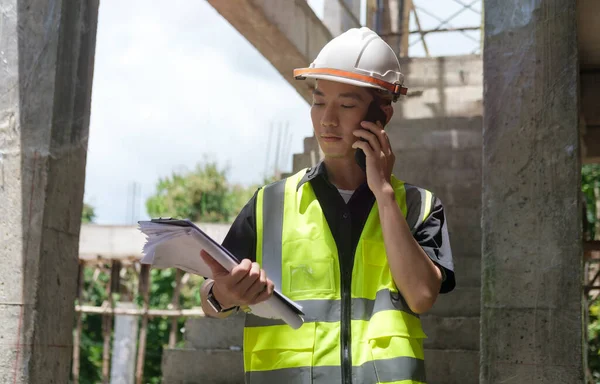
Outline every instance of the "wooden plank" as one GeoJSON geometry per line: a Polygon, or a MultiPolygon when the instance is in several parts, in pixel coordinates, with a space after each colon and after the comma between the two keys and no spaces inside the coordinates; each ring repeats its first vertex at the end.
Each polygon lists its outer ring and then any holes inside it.
{"type": "MultiPolygon", "coordinates": [[[[102,333],[103,337],[102,354],[102,384],[109,384],[110,374],[110,338],[112,330],[111,323],[112,314],[108,313],[102,316],[102,333]]],[[[104,304],[112,308],[111,302],[112,300],[111,284],[111,280],[112,274],[109,274],[108,283],[106,286],[106,291],[108,296],[104,304]]]]}
{"type": "MultiPolygon", "coordinates": [[[[143,384],[143,373],[145,354],[148,323],[148,315],[144,314],[142,317],[142,322],[139,336],[138,349],[136,372],[136,384],[143,384]]],[[[147,313],[149,305],[150,275],[150,265],[142,263],[139,284],[139,291],[143,298],[143,310],[147,313]]]]}
{"type": "MultiPolygon", "coordinates": [[[[412,0],[402,0],[402,10],[403,14],[402,15],[401,28],[402,28],[401,32],[400,57],[409,57],[409,30],[410,14],[413,7],[412,0]]],[[[423,38],[424,47],[428,57],[429,53],[424,39],[423,38]]]]}
{"type": "Polygon", "coordinates": [[[204,313],[200,308],[196,309],[180,309],[176,310],[154,309],[149,309],[146,311],[142,309],[132,309],[116,308],[112,309],[108,307],[96,306],[84,306],[76,305],[75,310],[76,312],[92,314],[98,314],[102,315],[106,314],[119,315],[126,315],[143,316],[145,315],[150,318],[157,317],[205,317],[204,313]]]}
{"type": "Polygon", "coordinates": [[[121,279],[120,274],[122,266],[122,264],[120,260],[113,260],[111,266],[111,292],[114,293],[121,293],[120,291],[120,287],[121,279]]]}
{"type": "MultiPolygon", "coordinates": [[[[103,316],[103,351],[102,376],[104,384],[109,384],[110,376],[110,361],[111,349],[110,344],[112,332],[112,327],[113,313],[105,313],[103,316]]],[[[112,310],[114,306],[112,292],[113,294],[113,279],[115,275],[115,269],[120,267],[120,263],[111,263],[111,270],[109,274],[109,280],[106,287],[107,293],[107,299],[105,302],[112,310]]]]}
{"type": "MultiPolygon", "coordinates": [[[[425,37],[426,32],[424,31],[423,30],[421,26],[420,21],[418,14],[414,5],[411,0],[410,5],[412,7],[410,7],[413,14],[414,15],[418,30],[421,36],[421,41],[427,57],[430,57],[430,53],[426,42],[425,37]]],[[[408,39],[406,42],[407,46],[408,44],[408,39]]],[[[407,51],[407,55],[408,57],[408,53],[407,51]]],[[[408,52],[408,47],[407,50],[408,52]]]]}

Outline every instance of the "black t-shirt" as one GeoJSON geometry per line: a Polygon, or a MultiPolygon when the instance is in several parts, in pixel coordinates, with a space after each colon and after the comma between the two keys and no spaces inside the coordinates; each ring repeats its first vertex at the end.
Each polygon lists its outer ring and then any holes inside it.
{"type": "MultiPolygon", "coordinates": [[[[321,206],[327,222],[337,246],[340,263],[346,263],[352,268],[355,251],[365,223],[375,201],[375,197],[365,181],[357,190],[346,204],[336,187],[329,182],[326,169],[323,162],[316,167],[308,170],[298,186],[306,182],[310,183],[321,206]]],[[[455,280],[452,256],[443,206],[440,200],[434,196],[431,213],[425,221],[417,227],[413,234],[415,239],[425,252],[441,270],[444,279],[441,286],[440,293],[447,293],[455,288],[455,280]]],[[[245,258],[256,261],[256,192],[237,217],[224,240],[222,245],[240,260],[245,258]]]]}

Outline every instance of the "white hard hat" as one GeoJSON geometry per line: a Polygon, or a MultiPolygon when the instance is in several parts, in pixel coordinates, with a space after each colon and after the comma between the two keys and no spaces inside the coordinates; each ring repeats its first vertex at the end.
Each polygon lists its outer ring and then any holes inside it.
{"type": "Polygon", "coordinates": [[[350,29],[332,40],[322,49],[312,64],[307,68],[294,69],[294,77],[298,80],[303,80],[307,78],[330,80],[358,86],[380,89],[389,92],[393,97],[393,101],[397,100],[399,96],[407,94],[407,88],[403,87],[404,76],[401,72],[400,65],[395,53],[390,46],[373,31],[366,27],[350,29]]]}

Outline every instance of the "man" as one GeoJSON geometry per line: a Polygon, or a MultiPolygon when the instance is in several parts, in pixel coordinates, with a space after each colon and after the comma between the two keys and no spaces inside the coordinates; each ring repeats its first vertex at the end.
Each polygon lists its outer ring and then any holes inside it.
{"type": "Polygon", "coordinates": [[[325,156],[319,165],[260,189],[237,217],[223,245],[243,261],[229,273],[204,254],[203,258],[213,269],[214,280],[207,280],[202,289],[202,303],[208,317],[226,317],[241,307],[260,302],[270,297],[275,287],[291,299],[300,303],[306,315],[304,324],[297,331],[283,323],[247,314],[244,332],[244,362],[247,383],[425,383],[422,329],[418,315],[430,310],[440,292],[454,289],[454,272],[443,206],[429,191],[404,183],[391,175],[395,157],[384,127],[394,115],[392,105],[405,90],[398,60],[392,49],[370,29],[350,29],[327,44],[310,67],[294,71],[297,79],[317,78],[311,114],[315,135],[325,156]],[[364,120],[372,104],[384,113],[383,121],[376,123],[364,120]],[[361,149],[366,157],[366,172],[358,165],[356,151],[361,149]]]}

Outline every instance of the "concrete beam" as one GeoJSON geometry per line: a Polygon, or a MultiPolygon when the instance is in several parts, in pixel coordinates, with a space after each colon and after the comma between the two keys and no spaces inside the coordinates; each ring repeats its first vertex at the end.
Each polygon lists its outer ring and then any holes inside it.
{"type": "Polygon", "coordinates": [[[331,33],[335,36],[339,35],[351,28],[361,28],[360,19],[360,0],[335,0],[333,1],[326,1],[324,4],[324,19],[323,21],[331,33]]]}
{"type": "Polygon", "coordinates": [[[299,93],[309,103],[312,99],[312,82],[293,80],[293,69],[308,66],[317,55],[320,50],[332,37],[329,31],[315,14],[305,0],[289,0],[285,1],[277,0],[206,0],[259,51],[299,93]]]}
{"type": "Polygon", "coordinates": [[[487,0],[485,4],[483,170],[482,222],[483,226],[482,259],[483,263],[481,321],[481,368],[480,383],[583,383],[583,322],[581,277],[582,249],[581,235],[579,130],[577,41],[575,1],[551,0],[524,3],[518,0],[487,0]]]}
{"type": "Polygon", "coordinates": [[[72,352],[72,331],[78,268],[77,256],[84,185],[98,6],[98,0],[58,0],[50,2],[27,0],[0,0],[0,245],[0,383],[68,383],[72,352]]]}

